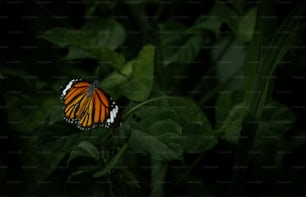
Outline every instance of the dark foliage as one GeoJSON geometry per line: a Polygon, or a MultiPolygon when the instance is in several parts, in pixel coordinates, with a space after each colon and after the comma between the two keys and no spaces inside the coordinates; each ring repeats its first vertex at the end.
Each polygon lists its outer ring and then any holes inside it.
{"type": "Polygon", "coordinates": [[[235,195],[258,196],[305,196],[306,172],[306,135],[305,114],[306,98],[304,93],[306,84],[305,19],[306,3],[302,1],[257,1],[238,0],[218,1],[160,0],[56,1],[8,1],[0,5],[2,26],[0,74],[0,115],[2,120],[0,126],[0,196],[205,196],[228,196],[235,195]],[[62,105],[59,98],[61,86],[73,78],[82,78],[90,81],[99,80],[103,89],[118,102],[122,113],[122,127],[118,129],[97,128],[84,132],[63,121],[62,105]]]}

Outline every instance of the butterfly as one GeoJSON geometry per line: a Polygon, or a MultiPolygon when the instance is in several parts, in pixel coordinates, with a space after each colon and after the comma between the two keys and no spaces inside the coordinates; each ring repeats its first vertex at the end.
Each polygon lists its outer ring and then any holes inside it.
{"type": "Polygon", "coordinates": [[[72,79],[62,88],[61,95],[61,100],[64,106],[63,108],[64,112],[64,119],[69,123],[77,125],[78,128],[82,130],[89,130],[98,126],[101,126],[109,128],[117,128],[121,124],[119,115],[119,107],[102,89],[98,88],[99,81],[95,80],[93,83],[80,79],[72,79]]]}

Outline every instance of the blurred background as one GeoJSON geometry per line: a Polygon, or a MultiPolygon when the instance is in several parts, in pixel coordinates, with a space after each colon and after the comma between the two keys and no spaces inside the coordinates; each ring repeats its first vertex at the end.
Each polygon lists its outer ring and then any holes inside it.
{"type": "Polygon", "coordinates": [[[304,196],[306,180],[306,128],[305,121],[306,99],[305,92],[306,76],[305,3],[301,1],[260,1],[236,0],[211,1],[183,0],[73,0],[69,1],[9,0],[0,2],[0,16],[2,37],[0,47],[0,192],[1,196],[225,196],[235,195],[256,196],[304,196]],[[70,79],[80,78],[90,81],[99,80],[101,88],[116,100],[122,115],[122,127],[114,130],[101,127],[85,132],[63,121],[62,104],[60,100],[61,89],[70,79]]]}

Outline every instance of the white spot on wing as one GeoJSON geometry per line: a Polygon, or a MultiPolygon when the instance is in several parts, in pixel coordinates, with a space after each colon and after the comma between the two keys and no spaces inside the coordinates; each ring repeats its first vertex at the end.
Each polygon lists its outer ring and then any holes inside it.
{"type": "Polygon", "coordinates": [[[114,112],[112,110],[110,113],[110,122],[113,123],[114,121],[114,112]]]}
{"type": "Polygon", "coordinates": [[[68,90],[71,88],[75,81],[78,81],[74,79],[70,81],[66,86],[62,92],[62,96],[65,96],[66,95],[68,90]]]}
{"type": "MultiPolygon", "coordinates": [[[[117,105],[113,105],[115,106],[111,106],[113,107],[111,111],[110,112],[109,118],[108,118],[106,122],[106,126],[108,126],[115,122],[115,118],[117,117],[118,111],[118,107],[117,105]]],[[[115,104],[114,101],[113,104],[115,104]]]]}

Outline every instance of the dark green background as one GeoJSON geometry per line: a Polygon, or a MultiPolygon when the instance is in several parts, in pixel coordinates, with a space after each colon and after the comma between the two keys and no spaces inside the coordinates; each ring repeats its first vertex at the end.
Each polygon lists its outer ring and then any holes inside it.
{"type": "Polygon", "coordinates": [[[219,1],[150,0],[66,1],[1,1],[0,12],[1,30],[0,61],[0,195],[7,196],[216,196],[244,195],[249,196],[304,196],[306,191],[306,143],[305,106],[306,63],[305,16],[306,4],[302,1],[258,1],[237,0],[219,1]],[[120,107],[122,116],[122,128],[114,129],[98,128],[85,132],[63,121],[62,106],[59,98],[61,87],[73,78],[81,78],[91,81],[96,79],[101,82],[100,87],[115,99],[120,107]]]}

